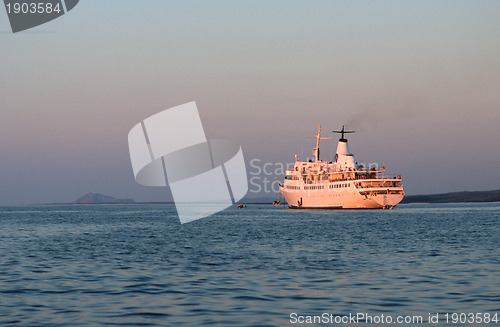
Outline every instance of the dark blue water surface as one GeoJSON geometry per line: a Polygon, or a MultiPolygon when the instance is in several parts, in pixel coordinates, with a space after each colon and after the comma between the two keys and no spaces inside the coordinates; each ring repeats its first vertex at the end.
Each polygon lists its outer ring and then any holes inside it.
{"type": "Polygon", "coordinates": [[[268,205],[249,205],[244,211],[231,208],[211,217],[180,226],[173,205],[113,205],[0,207],[0,324],[45,326],[122,325],[198,326],[205,325],[238,326],[277,326],[291,324],[290,315],[320,315],[324,313],[342,316],[361,312],[376,315],[421,315],[427,319],[428,314],[462,312],[500,313],[500,203],[484,204],[401,205],[390,211],[296,211],[268,205]]]}

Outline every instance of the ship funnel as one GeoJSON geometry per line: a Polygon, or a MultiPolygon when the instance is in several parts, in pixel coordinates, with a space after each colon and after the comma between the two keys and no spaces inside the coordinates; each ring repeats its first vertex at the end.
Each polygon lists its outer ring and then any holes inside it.
{"type": "Polygon", "coordinates": [[[345,139],[340,139],[337,146],[336,154],[339,155],[352,155],[350,152],[347,140],[345,139]]]}
{"type": "Polygon", "coordinates": [[[338,142],[336,154],[336,161],[340,166],[341,169],[351,169],[355,170],[355,161],[354,157],[350,152],[347,139],[343,135],[349,133],[354,133],[354,131],[346,131],[343,125],[342,130],[338,131],[332,131],[335,133],[340,133],[341,137],[338,142]]]}

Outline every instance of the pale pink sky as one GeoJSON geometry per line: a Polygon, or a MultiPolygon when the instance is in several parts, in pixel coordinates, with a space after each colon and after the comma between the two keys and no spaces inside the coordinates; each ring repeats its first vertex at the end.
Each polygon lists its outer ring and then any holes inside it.
{"type": "MultiPolygon", "coordinates": [[[[434,193],[453,191],[500,189],[500,159],[498,127],[500,120],[500,1],[315,1],[215,1],[208,4],[202,1],[130,1],[110,2],[84,1],[63,17],[29,31],[11,34],[6,12],[0,10],[0,111],[0,204],[69,202],[90,191],[143,201],[168,200],[168,189],[140,187],[134,180],[128,154],[127,133],[136,123],[157,112],[193,100],[197,102],[207,136],[229,138],[241,143],[247,161],[256,158],[274,163],[292,162],[296,153],[311,156],[313,141],[306,138],[315,134],[319,122],[327,132],[345,126],[358,132],[349,138],[351,150],[359,161],[385,163],[389,171],[403,175],[407,194],[434,193]]],[[[336,146],[324,141],[321,155],[327,158],[336,146]]]]}

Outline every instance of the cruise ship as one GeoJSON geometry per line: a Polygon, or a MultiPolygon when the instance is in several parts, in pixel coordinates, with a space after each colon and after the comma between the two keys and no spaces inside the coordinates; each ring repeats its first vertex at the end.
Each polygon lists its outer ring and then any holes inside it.
{"type": "Polygon", "coordinates": [[[391,209],[403,199],[404,193],[401,175],[386,175],[385,163],[382,168],[376,167],[369,167],[365,165],[356,163],[354,156],[350,152],[345,134],[354,133],[354,131],[346,131],[343,125],[341,131],[332,131],[340,134],[334,161],[326,161],[320,160],[320,139],[331,139],[331,137],[321,137],[321,126],[319,126],[316,137],[316,146],[313,151],[314,160],[300,161],[295,154],[295,167],[286,170],[285,177],[280,186],[280,191],[290,208],[299,209],[391,209]]]}

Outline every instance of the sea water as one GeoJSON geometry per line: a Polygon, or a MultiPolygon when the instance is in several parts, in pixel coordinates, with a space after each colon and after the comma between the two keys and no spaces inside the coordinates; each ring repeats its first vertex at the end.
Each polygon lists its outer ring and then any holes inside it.
{"type": "MultiPolygon", "coordinates": [[[[470,204],[437,204],[399,205],[393,210],[338,211],[332,210],[294,210],[268,205],[250,205],[245,209],[229,208],[219,214],[180,226],[174,205],[89,205],[0,207],[0,325],[64,326],[92,325],[225,326],[270,326],[295,325],[321,318],[326,325],[389,325],[379,317],[390,318],[393,325],[429,325],[446,324],[446,319],[460,313],[500,314],[500,203],[470,204]],[[423,320],[395,324],[395,318],[419,317],[423,320]],[[345,322],[356,315],[365,320],[345,322]]],[[[475,321],[461,321],[454,325],[480,325],[475,321]]]]}

